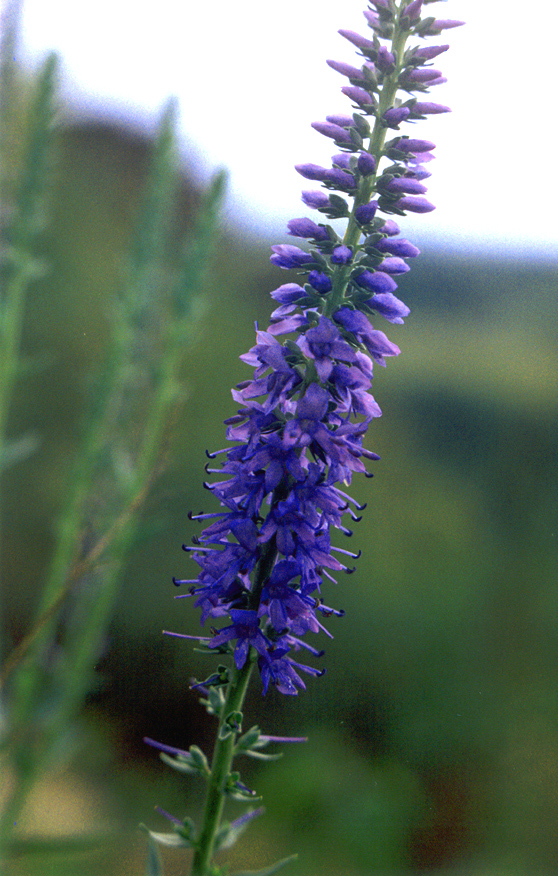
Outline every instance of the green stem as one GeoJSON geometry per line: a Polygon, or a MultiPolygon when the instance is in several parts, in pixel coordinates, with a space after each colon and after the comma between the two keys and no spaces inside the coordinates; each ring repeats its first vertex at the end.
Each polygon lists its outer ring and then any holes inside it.
{"type": "MultiPolygon", "coordinates": [[[[256,659],[256,652],[251,647],[248,659],[240,671],[235,668],[233,676],[229,684],[226,699],[220,717],[219,729],[213,755],[204,811],[203,824],[193,862],[191,876],[209,876],[208,868],[211,862],[216,834],[219,828],[224,804],[224,787],[231,770],[236,739],[238,734],[232,733],[222,740],[221,730],[228,716],[235,712],[241,712],[253,666],[256,659]]],[[[250,608],[255,609],[259,604],[263,584],[269,577],[278,554],[274,537],[265,546],[255,574],[250,603],[250,608]]],[[[280,486],[274,493],[280,495],[280,486]]]]}
{"type": "Polygon", "coordinates": [[[206,798],[202,831],[200,835],[192,866],[191,876],[208,876],[216,836],[220,823],[225,800],[224,789],[231,769],[237,735],[232,732],[222,740],[220,732],[228,716],[234,712],[241,712],[256,654],[251,650],[250,655],[243,667],[239,670],[235,670],[234,675],[229,685],[226,700],[221,713],[218,735],[214,750],[206,798]]]}

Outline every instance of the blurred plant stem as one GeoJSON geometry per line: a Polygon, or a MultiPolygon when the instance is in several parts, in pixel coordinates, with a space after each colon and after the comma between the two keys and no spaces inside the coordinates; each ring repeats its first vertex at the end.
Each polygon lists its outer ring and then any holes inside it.
{"type": "MultiPolygon", "coordinates": [[[[165,464],[168,453],[168,432],[181,397],[180,370],[185,351],[194,337],[199,310],[199,292],[214,244],[225,181],[223,173],[216,174],[200,207],[194,229],[186,242],[172,243],[179,180],[175,148],[173,103],[164,111],[153,153],[152,164],[112,317],[105,365],[96,386],[57,530],[57,541],[32,626],[0,671],[0,683],[8,692],[6,726],[0,746],[11,787],[0,824],[0,857],[5,854],[10,835],[32,787],[44,769],[63,754],[63,741],[92,685],[93,674],[117,598],[123,565],[137,535],[141,511],[151,486],[165,464]]],[[[24,166],[13,227],[2,317],[2,385],[0,391],[0,438],[4,438],[6,417],[18,365],[19,339],[27,286],[35,271],[29,252],[40,194],[44,187],[47,140],[52,114],[54,60],[49,58],[39,82],[30,131],[29,159],[24,166]]]]}
{"type": "Polygon", "coordinates": [[[56,56],[50,54],[43,66],[29,106],[25,144],[22,158],[16,155],[14,131],[16,76],[13,61],[16,13],[10,18],[8,6],[0,53],[0,471],[32,449],[35,443],[27,437],[7,441],[7,421],[16,379],[22,371],[20,352],[21,335],[27,294],[31,285],[44,271],[36,253],[36,239],[43,225],[52,158],[52,152],[56,56]]]}

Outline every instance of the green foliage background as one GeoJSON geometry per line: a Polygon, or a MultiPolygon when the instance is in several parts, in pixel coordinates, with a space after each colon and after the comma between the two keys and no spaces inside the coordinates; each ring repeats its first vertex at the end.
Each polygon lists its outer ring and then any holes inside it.
{"type": "MultiPolygon", "coordinates": [[[[553,256],[520,259],[478,243],[453,253],[439,240],[428,242],[399,289],[413,311],[405,326],[389,328],[403,355],[375,373],[375,395],[385,414],[372,428],[368,444],[382,456],[373,481],[355,481],[352,493],[369,504],[351,542],[363,551],[356,574],[329,588],[325,601],[346,610],[346,618],[328,621],[335,640],[325,641],[327,674],[294,701],[253,691],[248,719],[270,733],[307,733],[308,745],[288,748],[282,761],[247,773],[268,809],[234,853],[237,865],[256,867],[298,850],[300,876],[355,876],[457,871],[487,876],[555,873],[558,867],[557,526],[557,263],[553,256]]],[[[166,770],[140,740],[146,735],[186,748],[193,742],[209,748],[213,728],[188,689],[189,679],[212,670],[189,646],[161,636],[162,628],[195,633],[200,621],[189,600],[173,601],[172,575],[185,576],[193,568],[179,546],[199,530],[187,517],[188,510],[212,510],[211,496],[202,487],[205,448],[223,447],[223,419],[236,411],[229,388],[248,374],[238,355],[252,346],[254,319],[264,326],[272,305],[267,293],[288,278],[268,263],[269,240],[228,227],[214,261],[197,342],[188,354],[183,376],[185,398],[170,439],[169,464],[151,494],[124,578],[119,608],[97,667],[97,679],[61,775],[46,780],[44,795],[63,814],[66,797],[77,820],[72,832],[93,834],[90,848],[59,847],[47,857],[43,844],[14,874],[143,873],[146,843],[135,827],[140,820],[159,830],[165,822],[151,810],[157,803],[181,817],[198,804],[197,790],[166,770]]],[[[9,433],[36,432],[41,442],[37,453],[8,471],[4,481],[2,596],[8,650],[24,635],[53,543],[53,527],[61,508],[92,384],[102,364],[108,318],[150,149],[141,136],[103,124],[83,124],[63,130],[50,230],[44,235],[44,254],[52,268],[31,292],[24,333],[25,354],[40,366],[19,383],[9,433]]],[[[38,793],[21,826],[22,833],[52,836],[65,826],[47,819],[38,793]]],[[[198,201],[199,183],[185,177],[177,234],[189,226],[198,201]]],[[[178,856],[168,854],[168,873],[184,872],[178,856]]]]}

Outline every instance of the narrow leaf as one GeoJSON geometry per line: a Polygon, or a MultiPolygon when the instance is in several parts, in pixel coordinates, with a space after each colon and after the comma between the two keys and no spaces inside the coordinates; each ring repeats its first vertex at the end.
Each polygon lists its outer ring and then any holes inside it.
{"type": "Polygon", "coordinates": [[[163,866],[162,861],[157,844],[149,834],[148,837],[148,855],[146,865],[146,876],[164,876],[163,866]]]}
{"type": "Polygon", "coordinates": [[[171,833],[162,833],[149,831],[149,836],[154,842],[167,847],[182,848],[193,848],[195,844],[184,837],[175,832],[171,833]]]}
{"type": "Polygon", "coordinates": [[[235,876],[271,876],[284,866],[296,860],[299,855],[294,854],[277,862],[269,867],[256,871],[244,871],[233,875],[235,876]]]}

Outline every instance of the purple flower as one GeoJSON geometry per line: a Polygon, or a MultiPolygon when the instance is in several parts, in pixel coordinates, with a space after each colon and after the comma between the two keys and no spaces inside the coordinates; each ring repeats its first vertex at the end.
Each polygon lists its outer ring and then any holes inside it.
{"type": "Polygon", "coordinates": [[[369,152],[360,152],[357,162],[357,167],[360,173],[365,177],[376,172],[376,159],[369,152]]]}
{"type": "Polygon", "coordinates": [[[347,115],[326,115],[326,121],[342,128],[346,128],[354,126],[354,121],[352,117],[347,115]]]}
{"type": "Polygon", "coordinates": [[[421,67],[407,71],[404,75],[405,82],[416,83],[427,83],[432,81],[441,77],[441,71],[428,67],[419,68],[421,67]]]}
{"type": "Polygon", "coordinates": [[[355,211],[355,219],[362,225],[368,225],[374,218],[378,206],[377,202],[373,201],[368,204],[359,205],[355,211]]]}
{"type": "Polygon", "coordinates": [[[358,48],[365,50],[369,50],[374,48],[374,43],[366,38],[352,31],[346,30],[339,30],[338,33],[358,48]]]}
{"type": "Polygon", "coordinates": [[[341,324],[356,336],[360,342],[364,344],[374,359],[381,365],[385,365],[384,356],[394,356],[399,355],[400,351],[397,346],[389,341],[383,332],[374,330],[367,318],[363,313],[346,308],[342,308],[334,314],[335,320],[341,324]]]}
{"type": "Polygon", "coordinates": [[[424,197],[409,195],[399,199],[395,206],[400,209],[418,213],[424,213],[433,211],[436,207],[424,197]]]}
{"type": "Polygon", "coordinates": [[[314,164],[305,164],[303,165],[296,165],[295,168],[299,174],[300,174],[305,178],[311,180],[323,180],[327,172],[325,168],[314,164]]]}
{"type": "Polygon", "coordinates": [[[345,245],[341,245],[334,248],[333,252],[331,256],[331,261],[333,264],[342,265],[350,263],[352,259],[353,254],[351,249],[345,245]]]}
{"type": "Polygon", "coordinates": [[[312,192],[302,191],[302,199],[305,204],[310,207],[316,209],[324,208],[329,206],[329,197],[325,192],[317,191],[310,191],[312,192]]]}
{"type": "Polygon", "coordinates": [[[374,29],[378,28],[380,24],[380,20],[378,15],[366,9],[363,13],[370,27],[374,29]]]}
{"type": "Polygon", "coordinates": [[[418,181],[408,177],[393,178],[387,185],[386,191],[398,193],[401,192],[416,194],[424,194],[428,189],[418,181]]]}
{"type": "Polygon", "coordinates": [[[314,360],[319,377],[322,382],[327,381],[334,367],[334,359],[346,362],[354,362],[356,358],[356,353],[341,337],[338,330],[329,319],[321,316],[319,325],[309,330],[299,339],[298,344],[305,355],[314,360]]]}
{"type": "Polygon", "coordinates": [[[410,19],[411,23],[419,19],[421,12],[422,4],[423,0],[413,0],[409,5],[404,8],[402,15],[402,17],[406,17],[410,19]]]}
{"type": "Polygon", "coordinates": [[[375,244],[376,248],[382,252],[388,252],[392,255],[404,258],[420,256],[420,250],[406,239],[402,238],[396,239],[384,238],[375,244]]]}
{"type": "Polygon", "coordinates": [[[336,71],[347,77],[352,81],[355,80],[359,82],[364,82],[364,76],[361,69],[356,68],[348,64],[331,60],[327,60],[327,64],[336,71]]]}
{"type": "Polygon", "coordinates": [[[359,285],[372,292],[377,294],[387,292],[393,292],[397,287],[397,285],[388,274],[378,271],[373,272],[366,270],[355,277],[356,281],[359,285]]]}
{"type": "Polygon", "coordinates": [[[425,29],[422,32],[424,36],[432,36],[439,35],[443,30],[461,26],[465,24],[465,22],[458,20],[447,20],[437,19],[425,29]]]}
{"type": "Polygon", "coordinates": [[[293,661],[288,655],[288,648],[277,648],[268,654],[265,659],[259,658],[258,663],[262,679],[264,696],[267,692],[270,682],[274,684],[279,691],[286,695],[298,695],[298,689],[306,690],[306,687],[297,670],[316,676],[322,675],[323,672],[293,661]]]}
{"type": "Polygon", "coordinates": [[[257,330],[256,343],[241,359],[253,372],[231,391],[239,411],[225,421],[228,446],[209,455],[206,471],[215,480],[204,484],[221,506],[216,513],[195,515],[206,526],[192,548],[186,548],[198,566],[197,579],[176,581],[188,585],[203,619],[224,619],[225,626],[211,637],[200,637],[211,648],[232,651],[238,670],[256,655],[265,694],[270,684],[290,696],[305,688],[301,674],[320,675],[321,671],[295,661],[292,653],[304,648],[315,656],[321,654],[302,637],[325,632],[322,619],[343,613],[322,603],[321,588],[338,573],[355,571],[350,562],[359,555],[332,544],[332,528],[348,536],[361,508],[340,488],[379,456],[364,446],[367,428],[382,413],[372,394],[373,364],[385,365],[387,358],[399,355],[399,347],[370,322],[370,314],[401,325],[411,311],[396,295],[396,278],[410,271],[406,259],[419,256],[419,249],[400,235],[399,225],[385,213],[427,212],[435,208],[423,196],[434,143],[399,134],[381,148],[382,131],[428,116],[449,112],[447,107],[414,96],[445,80],[440,72],[427,65],[448,46],[404,49],[405,38],[439,32],[462,23],[421,17],[423,0],[413,0],[397,10],[392,0],[373,0],[364,17],[374,32],[372,40],[348,30],[339,32],[365,56],[361,67],[329,60],[329,66],[350,80],[341,90],[356,108],[354,115],[340,111],[311,126],[338,144],[329,168],[306,162],[295,167],[303,178],[322,183],[325,191],[303,191],[305,206],[349,223],[345,234],[302,216],[288,221],[290,235],[312,241],[312,254],[288,244],[272,246],[271,263],[285,269],[294,269],[305,278],[279,287],[270,294],[276,303],[267,331],[257,330]],[[386,156],[393,164],[376,178],[378,164],[386,156]],[[397,60],[390,49],[398,44],[397,60]]]}
{"type": "Polygon", "coordinates": [[[285,269],[289,269],[302,266],[307,263],[312,261],[312,257],[307,253],[297,247],[289,245],[276,245],[271,247],[273,254],[269,260],[277,266],[285,269]]]}
{"type": "Polygon", "coordinates": [[[388,219],[378,230],[383,233],[389,236],[394,236],[400,234],[400,228],[394,220],[388,219]]]}
{"type": "Polygon", "coordinates": [[[318,225],[307,218],[289,220],[288,225],[288,230],[291,235],[297,237],[312,239],[319,241],[329,240],[329,233],[325,227],[318,225]]]}
{"type": "Polygon", "coordinates": [[[452,111],[449,107],[431,102],[425,102],[415,101],[411,108],[411,113],[413,117],[431,114],[440,114],[452,111]]]}
{"type": "Polygon", "coordinates": [[[297,627],[293,632],[297,635],[303,635],[309,630],[317,634],[322,627],[315,617],[315,601],[312,597],[302,595],[292,584],[294,578],[300,575],[298,564],[293,561],[279,561],[272,571],[270,578],[263,589],[258,613],[260,617],[267,615],[276,632],[280,633],[288,627],[297,627]]]}
{"type": "Polygon", "coordinates": [[[321,294],[325,294],[331,290],[332,286],[331,279],[324,273],[313,269],[308,276],[308,280],[312,287],[321,294]]]}
{"type": "Polygon", "coordinates": [[[350,192],[354,190],[356,183],[353,175],[337,168],[333,168],[326,171],[324,177],[325,180],[341,190],[350,192]]]}
{"type": "Polygon", "coordinates": [[[270,293],[271,297],[282,304],[289,305],[299,300],[307,297],[303,288],[297,284],[293,283],[289,283],[281,286],[270,293]]]}
{"type": "Polygon", "coordinates": [[[229,613],[233,622],[232,626],[226,627],[219,632],[209,643],[209,647],[218,647],[236,638],[237,642],[234,652],[234,658],[237,668],[241,669],[246,661],[251,645],[261,655],[266,655],[267,651],[271,644],[262,633],[259,626],[259,619],[256,611],[239,610],[231,609],[229,613]]]}
{"type": "Polygon", "coordinates": [[[343,152],[332,156],[332,165],[337,168],[341,168],[342,170],[351,171],[351,155],[345,152],[344,154],[343,152]]]}
{"type": "Polygon", "coordinates": [[[435,144],[429,141],[410,138],[401,138],[391,144],[399,151],[407,153],[417,153],[428,152],[435,148],[435,144]]]}
{"type": "Polygon", "coordinates": [[[383,118],[387,125],[395,128],[409,116],[411,112],[408,107],[392,107],[385,112],[383,118]]]}
{"type": "Polygon", "coordinates": [[[385,257],[380,266],[382,271],[391,275],[396,274],[402,274],[407,273],[410,269],[409,267],[403,259],[398,257],[385,257]]]}
{"type": "Polygon", "coordinates": [[[410,309],[401,301],[391,293],[375,294],[368,302],[369,306],[380,314],[388,321],[395,324],[403,324],[404,318],[409,315],[410,309]]]}
{"type": "Polygon", "coordinates": [[[364,108],[374,107],[375,101],[371,94],[363,88],[359,86],[345,86],[340,90],[356,104],[364,108]]]}
{"type": "Polygon", "coordinates": [[[386,48],[388,47],[382,45],[378,50],[376,61],[377,67],[383,72],[389,74],[395,69],[395,56],[386,48]]]}
{"type": "Polygon", "coordinates": [[[317,131],[327,137],[331,138],[340,143],[353,143],[349,134],[344,128],[329,122],[313,122],[311,126],[317,131]]]}
{"type": "Polygon", "coordinates": [[[429,46],[416,48],[413,53],[413,58],[422,61],[431,60],[449,49],[449,45],[444,45],[442,46],[429,46]]]}

